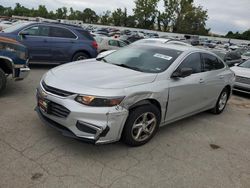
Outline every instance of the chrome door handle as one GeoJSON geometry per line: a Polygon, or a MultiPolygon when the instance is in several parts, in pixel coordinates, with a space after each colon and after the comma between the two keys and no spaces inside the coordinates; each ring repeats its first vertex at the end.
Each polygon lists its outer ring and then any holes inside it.
{"type": "Polygon", "coordinates": [[[204,83],[204,79],[200,79],[199,82],[200,83],[204,83]]]}

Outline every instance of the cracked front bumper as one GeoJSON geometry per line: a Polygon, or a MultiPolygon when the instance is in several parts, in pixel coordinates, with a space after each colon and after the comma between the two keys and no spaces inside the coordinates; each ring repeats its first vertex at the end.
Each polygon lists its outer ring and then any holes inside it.
{"type": "Polygon", "coordinates": [[[116,106],[117,107],[93,107],[85,106],[79,103],[74,100],[75,96],[61,97],[48,93],[40,88],[37,91],[37,96],[41,95],[41,91],[44,98],[54,104],[64,107],[69,110],[69,114],[65,117],[59,117],[55,115],[57,113],[48,113],[44,112],[41,108],[37,106],[35,110],[44,123],[62,132],[62,134],[66,136],[75,138],[96,144],[109,143],[117,141],[120,139],[123,128],[128,115],[128,111],[124,108],[116,106]]]}

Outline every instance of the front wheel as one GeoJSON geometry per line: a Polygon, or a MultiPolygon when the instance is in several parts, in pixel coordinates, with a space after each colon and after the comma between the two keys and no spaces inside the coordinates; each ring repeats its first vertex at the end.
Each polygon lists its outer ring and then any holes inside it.
{"type": "Polygon", "coordinates": [[[223,112],[227,104],[227,102],[229,98],[229,91],[226,87],[221,93],[217,101],[216,106],[212,109],[212,113],[217,114],[219,114],[223,112]]]}
{"type": "Polygon", "coordinates": [[[0,68],[0,94],[6,87],[7,80],[6,77],[5,72],[0,68]]]}
{"type": "Polygon", "coordinates": [[[156,133],[159,127],[161,117],[160,116],[160,112],[158,108],[156,106],[152,105],[145,105],[141,106],[131,110],[128,118],[125,124],[122,137],[124,142],[129,145],[134,146],[139,146],[144,144],[148,142],[156,133]]]}

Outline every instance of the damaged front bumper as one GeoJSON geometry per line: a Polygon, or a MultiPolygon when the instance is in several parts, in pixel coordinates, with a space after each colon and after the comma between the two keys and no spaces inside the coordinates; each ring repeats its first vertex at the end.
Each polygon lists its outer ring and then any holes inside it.
{"type": "Polygon", "coordinates": [[[38,105],[35,109],[38,114],[40,118],[45,124],[58,130],[65,136],[79,139],[90,143],[99,144],[109,143],[114,142],[120,140],[123,128],[128,115],[128,110],[124,108],[119,106],[111,107],[93,107],[85,106],[79,103],[74,100],[75,96],[61,97],[48,93],[40,88],[37,91],[38,104],[39,104],[39,96],[43,95],[42,97],[47,101],[52,103],[50,111],[45,111],[38,105]],[[60,115],[66,115],[63,117],[60,115]],[[63,114],[66,112],[68,114],[63,114]]]}
{"type": "Polygon", "coordinates": [[[27,60],[25,65],[14,65],[13,70],[13,79],[15,79],[17,81],[25,79],[28,75],[30,71],[30,68],[28,66],[28,61],[30,60],[27,60]]]}

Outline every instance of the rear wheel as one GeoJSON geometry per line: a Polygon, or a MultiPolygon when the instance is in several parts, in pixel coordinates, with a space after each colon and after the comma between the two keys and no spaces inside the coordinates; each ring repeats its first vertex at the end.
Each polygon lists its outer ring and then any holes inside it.
{"type": "Polygon", "coordinates": [[[212,109],[212,113],[217,114],[219,114],[223,112],[227,104],[227,102],[229,98],[229,90],[226,88],[224,88],[219,97],[217,101],[216,106],[212,109]]]}
{"type": "Polygon", "coordinates": [[[7,81],[6,76],[3,70],[0,68],[0,94],[6,87],[6,85],[7,81]]]}
{"type": "Polygon", "coordinates": [[[89,55],[83,52],[79,52],[75,54],[72,59],[74,61],[84,60],[89,58],[89,55]]]}
{"type": "Polygon", "coordinates": [[[142,106],[141,106],[131,110],[130,114],[127,120],[124,128],[122,137],[124,142],[129,145],[134,146],[139,146],[144,144],[148,142],[156,133],[159,127],[160,119],[160,113],[157,107],[153,105],[144,105],[142,106]]]}

